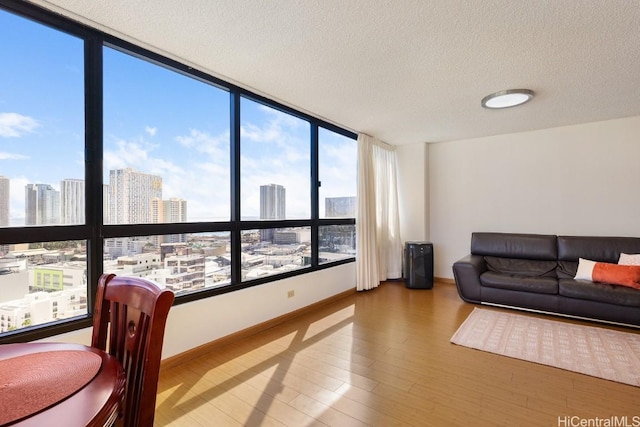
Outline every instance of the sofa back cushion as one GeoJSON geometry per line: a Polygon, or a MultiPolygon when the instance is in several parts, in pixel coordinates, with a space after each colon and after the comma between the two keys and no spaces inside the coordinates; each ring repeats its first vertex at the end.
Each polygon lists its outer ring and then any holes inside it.
{"type": "Polygon", "coordinates": [[[471,253],[476,255],[505,258],[511,258],[529,260],[557,260],[557,239],[555,235],[526,234],[483,232],[473,232],[471,240],[471,253]]]}
{"type": "Polygon", "coordinates": [[[605,237],[597,236],[593,237],[583,236],[558,236],[557,240],[558,248],[558,265],[557,274],[559,278],[573,278],[577,270],[579,258],[610,263],[617,263],[621,253],[634,254],[640,253],[640,238],[630,237],[605,237]]]}
{"type": "Polygon", "coordinates": [[[525,259],[507,258],[486,256],[484,257],[488,270],[497,273],[512,275],[534,277],[556,277],[557,262],[554,260],[537,260],[525,259]]]}

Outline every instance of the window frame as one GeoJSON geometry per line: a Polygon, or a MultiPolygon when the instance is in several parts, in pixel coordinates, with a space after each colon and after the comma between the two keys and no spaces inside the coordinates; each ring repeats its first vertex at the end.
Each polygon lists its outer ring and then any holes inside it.
{"type": "Polygon", "coordinates": [[[318,159],[319,127],[352,139],[356,142],[357,137],[355,133],[284,105],[191,67],[34,5],[14,0],[5,0],[0,9],[84,40],[85,128],[85,224],[77,225],[33,226],[0,228],[0,244],[9,244],[77,240],[85,240],[87,244],[87,316],[30,326],[0,335],[0,343],[28,341],[48,337],[92,326],[92,317],[98,278],[103,270],[104,239],[153,235],[183,234],[222,231],[231,233],[231,276],[229,285],[187,293],[176,297],[174,304],[178,305],[226,293],[353,262],[355,256],[320,264],[318,255],[318,232],[320,226],[341,225],[355,225],[355,218],[319,218],[319,164],[318,159]],[[102,195],[103,177],[103,47],[114,49],[229,92],[230,126],[230,221],[144,224],[103,224],[103,199],[102,195]],[[311,215],[309,219],[271,220],[241,220],[240,107],[242,98],[257,102],[305,121],[309,123],[311,215]],[[309,227],[311,231],[311,266],[245,281],[241,281],[241,233],[246,230],[309,227]]]}

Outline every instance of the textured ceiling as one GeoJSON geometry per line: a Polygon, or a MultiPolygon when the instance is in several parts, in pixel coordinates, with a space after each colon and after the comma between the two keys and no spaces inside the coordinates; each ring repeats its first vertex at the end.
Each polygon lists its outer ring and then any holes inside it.
{"type": "Polygon", "coordinates": [[[98,1],[76,0],[34,0],[33,2],[271,98],[357,132],[364,132],[395,145],[425,142],[440,142],[640,115],[640,0],[206,0],[120,0],[98,1]],[[530,88],[538,94],[533,101],[521,107],[496,111],[481,109],[480,100],[488,93],[511,88],[530,88]]]}

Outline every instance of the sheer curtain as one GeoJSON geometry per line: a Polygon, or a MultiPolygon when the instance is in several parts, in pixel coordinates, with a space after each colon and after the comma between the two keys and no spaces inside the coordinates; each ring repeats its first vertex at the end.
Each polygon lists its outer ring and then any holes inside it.
{"type": "Polygon", "coordinates": [[[399,234],[399,221],[396,176],[396,155],[394,147],[367,135],[359,134],[358,139],[358,206],[356,224],[357,247],[356,266],[358,291],[373,289],[386,279],[401,277],[402,253],[402,246],[399,234]]]}

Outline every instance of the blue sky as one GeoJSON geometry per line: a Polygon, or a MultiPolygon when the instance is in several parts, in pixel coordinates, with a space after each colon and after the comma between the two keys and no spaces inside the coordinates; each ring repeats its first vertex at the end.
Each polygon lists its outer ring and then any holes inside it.
{"type": "MultiPolygon", "coordinates": [[[[226,91],[109,48],[104,48],[104,180],[108,184],[108,170],[128,167],[163,177],[163,198],[178,197],[188,200],[189,221],[227,220],[229,216],[229,95],[226,91]]],[[[18,225],[24,214],[24,186],[28,183],[47,183],[59,189],[60,180],[67,178],[84,178],[84,125],[83,44],[80,39],[0,11],[0,53],[2,60],[0,71],[0,174],[11,179],[11,213],[13,225],[18,225]]],[[[241,109],[241,125],[242,217],[247,218],[257,217],[259,212],[259,185],[272,183],[284,185],[287,190],[287,218],[306,218],[310,216],[309,195],[309,123],[243,98],[241,109]]],[[[322,129],[320,136],[322,194],[328,197],[355,196],[356,142],[322,129]]]]}

